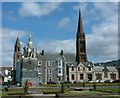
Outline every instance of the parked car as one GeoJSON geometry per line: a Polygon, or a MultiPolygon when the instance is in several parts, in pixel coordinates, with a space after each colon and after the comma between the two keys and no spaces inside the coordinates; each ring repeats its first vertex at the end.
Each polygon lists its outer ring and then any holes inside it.
{"type": "Polygon", "coordinates": [[[100,83],[100,80],[92,80],[90,81],[88,82],[90,83],[94,83],[92,82],[100,83]]]}
{"type": "Polygon", "coordinates": [[[104,83],[109,83],[113,82],[113,80],[105,80],[104,83]]]}
{"type": "Polygon", "coordinates": [[[120,83],[120,80],[113,80],[115,81],[111,81],[114,83],[120,83]]]}
{"type": "Polygon", "coordinates": [[[49,81],[49,82],[46,83],[48,84],[55,84],[57,83],[53,81],[49,81]]]}
{"type": "Polygon", "coordinates": [[[62,83],[67,84],[73,83],[70,81],[65,81],[62,83]]]}

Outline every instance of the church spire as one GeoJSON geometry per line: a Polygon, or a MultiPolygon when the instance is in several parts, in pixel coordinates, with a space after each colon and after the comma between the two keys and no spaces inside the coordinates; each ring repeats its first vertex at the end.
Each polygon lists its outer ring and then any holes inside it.
{"type": "Polygon", "coordinates": [[[76,61],[77,63],[82,62],[86,62],[87,61],[86,48],[86,44],[85,35],[83,30],[82,19],[80,10],[79,9],[79,13],[78,24],[78,28],[76,29],[78,29],[76,37],[76,61]]]}
{"type": "Polygon", "coordinates": [[[19,37],[17,37],[15,45],[15,47],[14,51],[17,52],[21,52],[21,45],[19,39],[19,37]]]}
{"type": "Polygon", "coordinates": [[[83,33],[83,29],[82,20],[80,9],[79,11],[79,15],[78,22],[78,31],[76,32],[80,33],[83,33]]]}

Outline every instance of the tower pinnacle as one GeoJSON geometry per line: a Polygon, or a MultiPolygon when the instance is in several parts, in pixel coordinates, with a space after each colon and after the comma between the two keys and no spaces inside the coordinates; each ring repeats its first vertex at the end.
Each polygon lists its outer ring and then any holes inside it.
{"type": "Polygon", "coordinates": [[[78,29],[77,33],[83,33],[84,31],[83,30],[82,19],[81,15],[81,11],[79,9],[79,13],[78,24],[78,29]]]}

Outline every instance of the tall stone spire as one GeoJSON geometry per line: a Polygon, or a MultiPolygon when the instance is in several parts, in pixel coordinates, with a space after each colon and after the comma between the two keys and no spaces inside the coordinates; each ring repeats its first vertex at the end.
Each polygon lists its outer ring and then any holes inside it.
{"type": "Polygon", "coordinates": [[[80,9],[79,11],[78,24],[78,29],[77,27],[78,31],[77,29],[76,42],[76,61],[77,63],[82,62],[86,62],[87,61],[86,50],[86,44],[85,35],[83,30],[82,19],[80,9]]]}
{"type": "Polygon", "coordinates": [[[82,20],[81,13],[79,9],[79,13],[78,24],[78,29],[77,33],[84,33],[83,29],[82,20]]]}
{"type": "Polygon", "coordinates": [[[14,49],[14,52],[21,52],[21,45],[18,37],[17,37],[14,49]]]}
{"type": "Polygon", "coordinates": [[[22,53],[21,52],[21,46],[20,42],[19,37],[17,37],[16,42],[14,48],[14,56],[13,65],[13,69],[16,70],[16,65],[18,61],[21,57],[22,53]]]}

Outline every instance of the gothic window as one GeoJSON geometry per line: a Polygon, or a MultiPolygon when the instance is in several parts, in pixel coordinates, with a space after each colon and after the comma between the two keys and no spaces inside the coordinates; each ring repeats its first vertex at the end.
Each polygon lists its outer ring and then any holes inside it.
{"type": "Polygon", "coordinates": [[[83,74],[80,74],[80,80],[81,80],[85,79],[83,78],[83,74]]]}
{"type": "Polygon", "coordinates": [[[73,65],[71,69],[72,69],[73,72],[74,70],[74,66],[73,65]]]}
{"type": "Polygon", "coordinates": [[[98,73],[96,75],[96,80],[101,80],[102,78],[102,74],[98,73]]]}
{"type": "Polygon", "coordinates": [[[107,78],[108,76],[108,70],[106,68],[104,71],[104,77],[107,78]]]}
{"type": "Polygon", "coordinates": [[[89,65],[88,70],[89,71],[91,71],[91,67],[89,65]]]}
{"type": "Polygon", "coordinates": [[[116,80],[116,74],[114,73],[109,74],[111,75],[111,79],[114,80],[116,80]]]}
{"type": "Polygon", "coordinates": [[[71,80],[74,80],[74,74],[71,74],[71,80]]]}
{"type": "Polygon", "coordinates": [[[83,67],[83,71],[85,71],[85,67],[83,67]]]}
{"type": "Polygon", "coordinates": [[[91,81],[92,79],[92,74],[88,74],[88,80],[91,81]]]}
{"type": "Polygon", "coordinates": [[[80,41],[80,52],[82,52],[83,48],[82,41],[80,41]]]}

